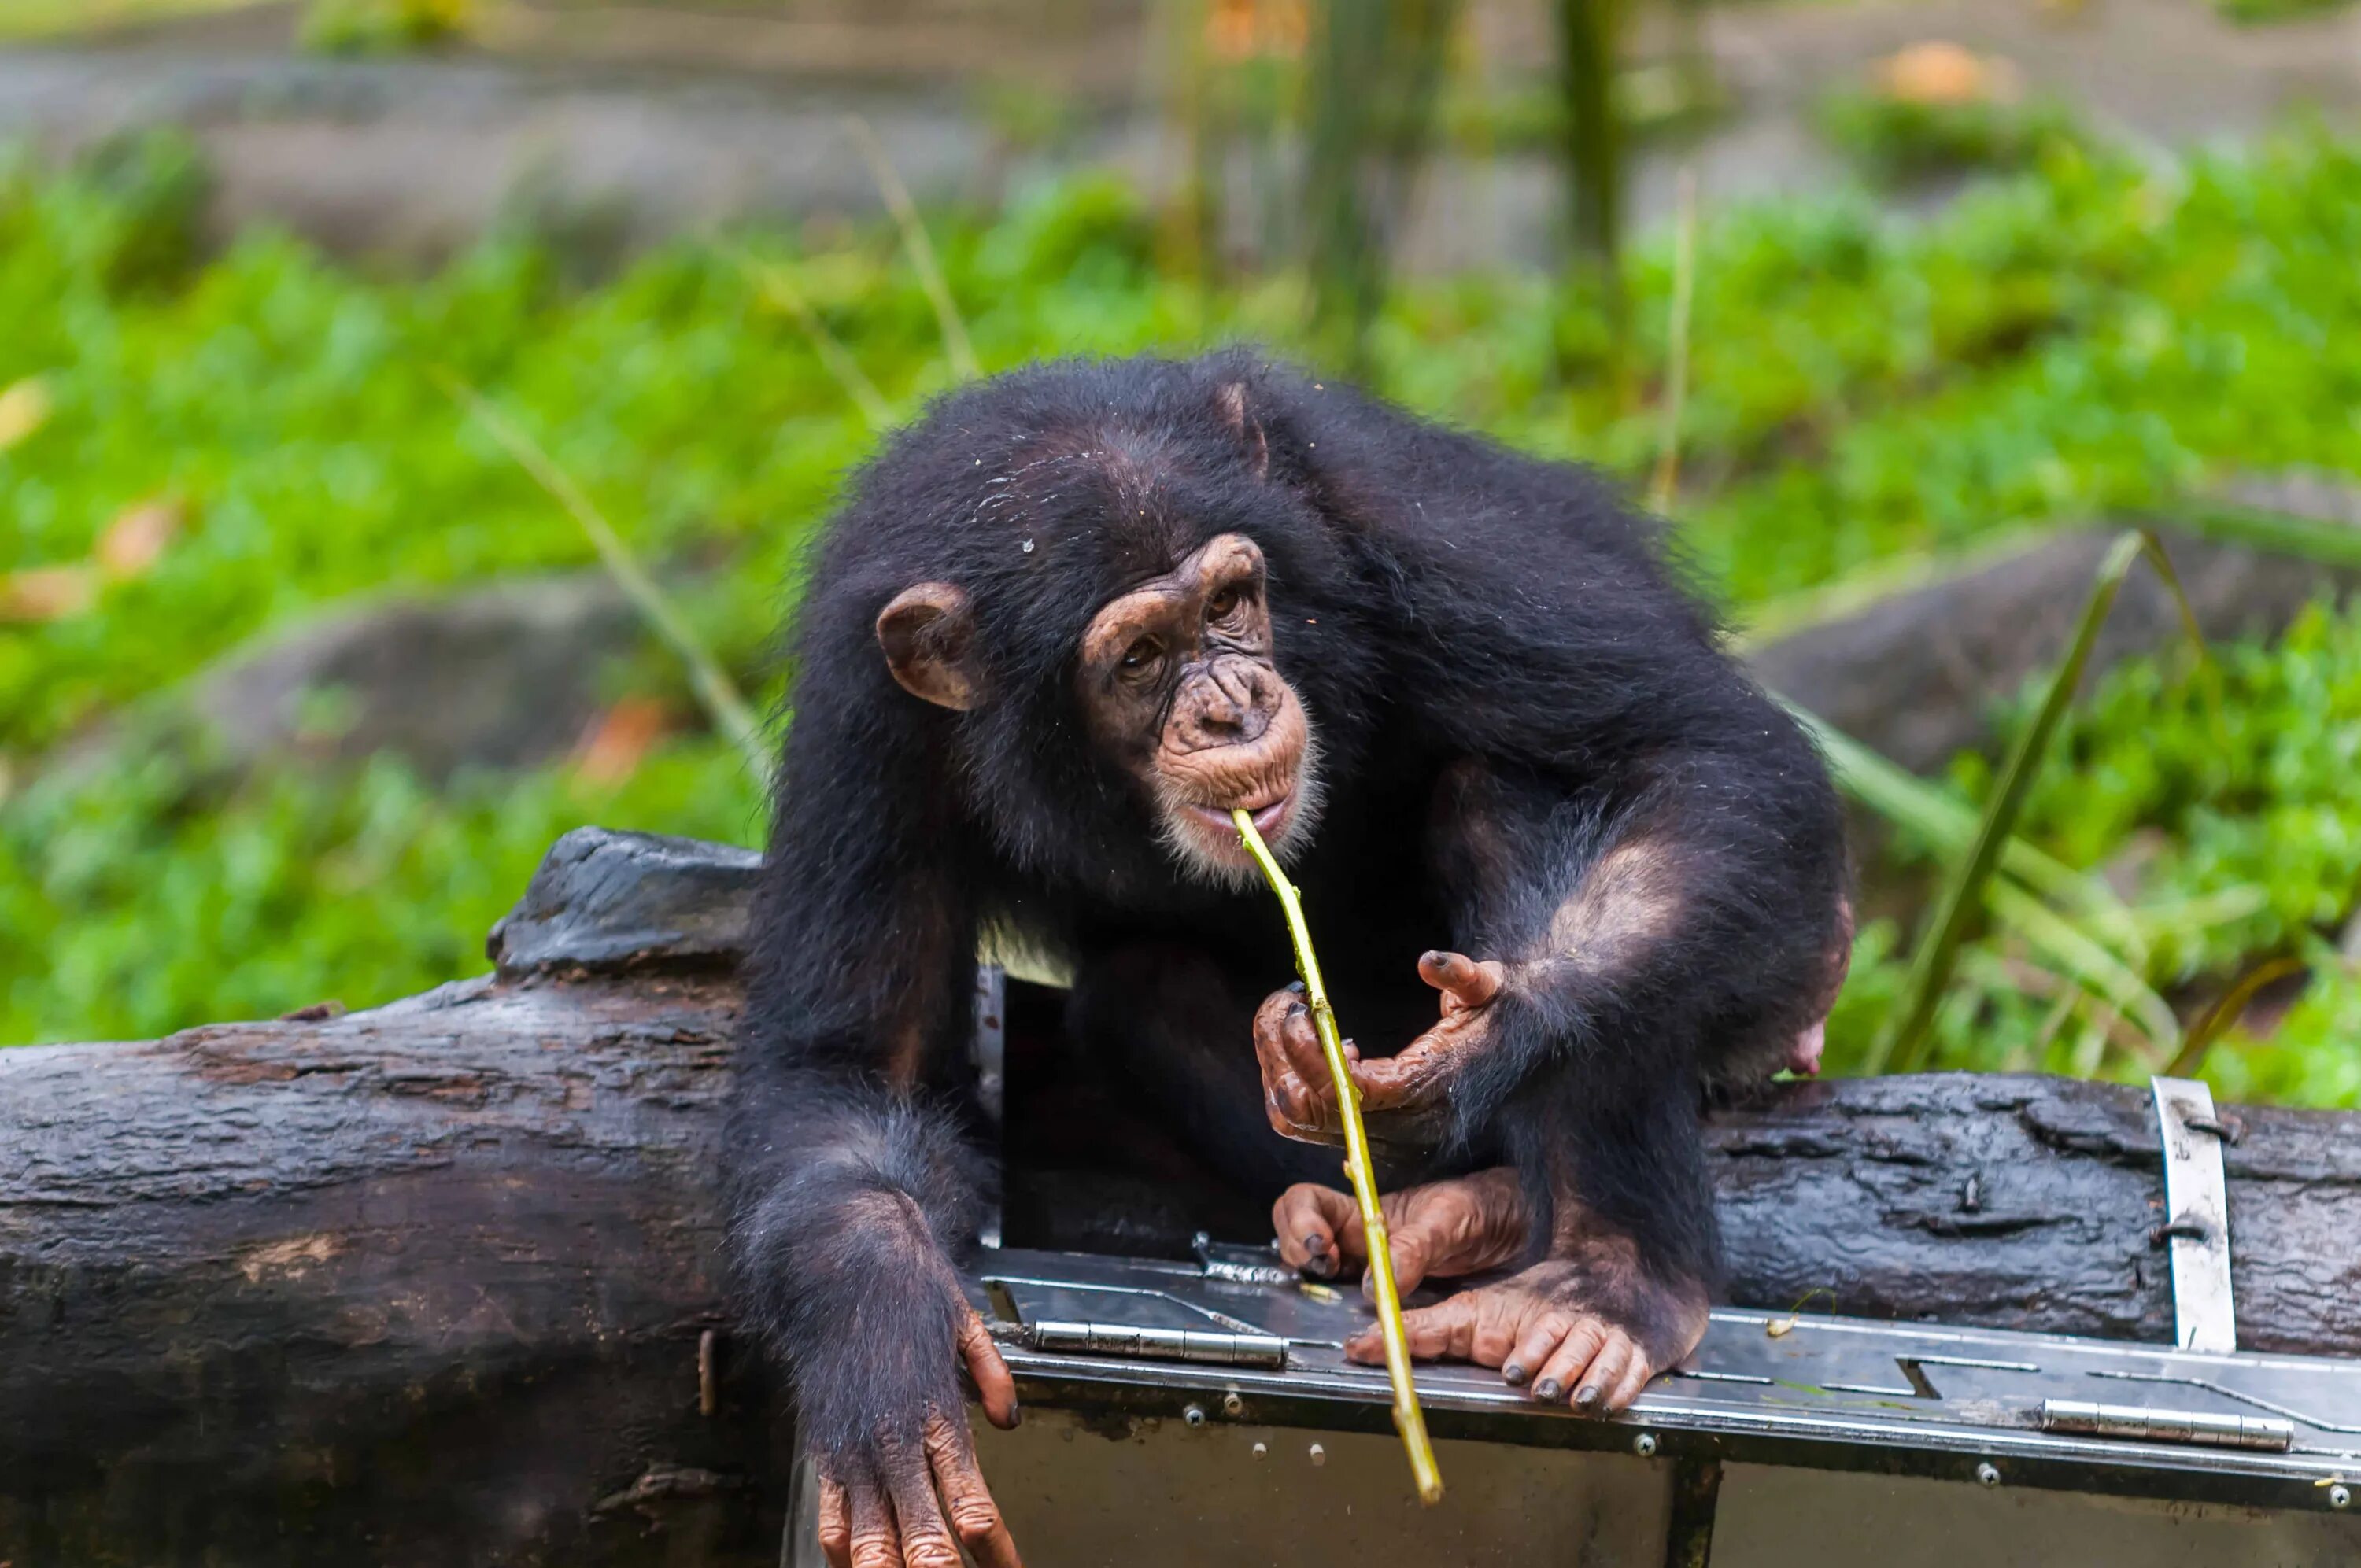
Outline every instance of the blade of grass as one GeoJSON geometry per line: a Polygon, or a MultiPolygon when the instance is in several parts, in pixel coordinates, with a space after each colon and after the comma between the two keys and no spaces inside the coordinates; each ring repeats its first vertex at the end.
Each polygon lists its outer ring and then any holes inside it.
{"type": "Polygon", "coordinates": [[[1697,212],[1697,175],[1695,162],[1684,164],[1679,176],[1672,298],[1669,304],[1666,386],[1660,422],[1658,458],[1649,490],[1650,510],[1660,515],[1667,514],[1676,493],[1679,469],[1679,433],[1686,390],[1690,320],[1693,302],[1697,212]]]}
{"type": "Polygon", "coordinates": [[[757,718],[730,678],[587,495],[529,434],[473,388],[451,373],[438,370],[435,375],[453,397],[534,480],[572,516],[590,540],[609,576],[649,624],[686,666],[692,688],[714,726],[738,748],[754,779],[768,779],[771,764],[757,718]]]}
{"type": "Polygon", "coordinates": [[[827,326],[796,284],[785,268],[764,262],[738,247],[724,244],[723,249],[765,298],[787,312],[796,322],[825,368],[835,378],[874,431],[883,432],[894,423],[892,406],[842,344],[827,326]]]}
{"type": "Polygon", "coordinates": [[[2159,539],[2151,532],[2141,530],[2142,550],[2175,603],[2185,634],[2198,659],[2198,677],[2216,744],[2224,748],[2229,744],[2221,673],[2188,595],[2159,539]]]}
{"type": "Polygon", "coordinates": [[[1923,1065],[1928,1037],[1927,1027],[1948,982],[1971,917],[1979,910],[2050,739],[2073,697],[2100,629],[2133,565],[2144,552],[2149,536],[2136,530],[2118,537],[2103,560],[2069,649],[2033,718],[2015,743],[1978,828],[1974,842],[1945,883],[1927,935],[1915,950],[1902,998],[1871,1045],[1863,1072],[1914,1071],[1923,1065]]]}
{"type": "Polygon", "coordinates": [[[1989,883],[1986,897],[1995,917],[2050,959],[2058,973],[2105,1002],[2146,1036],[2153,1059],[2163,1060],[2181,1047],[2182,1036],[2178,1018],[2168,1003],[2133,970],[2090,937],[2027,893],[1997,875],[1989,883]]]}
{"type": "Polygon", "coordinates": [[[2191,1075],[2201,1067],[2207,1052],[2217,1038],[2235,1024],[2256,994],[2270,983],[2306,968],[2302,960],[2291,956],[2279,956],[2258,964],[2243,975],[2210,1005],[2188,1032],[2184,1044],[2163,1075],[2175,1078],[2191,1075]]]}
{"type": "MultiPolygon", "coordinates": [[[[1791,702],[1788,709],[1804,724],[1833,767],[1839,786],[1867,807],[1919,835],[1948,855],[1964,855],[1975,839],[1976,817],[1971,808],[1791,702]]],[[[2026,841],[2011,837],[2002,850],[2001,869],[2041,894],[2078,912],[2135,964],[2146,964],[2147,938],[2136,914],[2098,878],[2072,869],[2026,841]]]]}
{"type": "Polygon", "coordinates": [[[979,379],[982,372],[970,335],[951,294],[925,227],[908,191],[865,117],[856,115],[846,116],[846,125],[872,174],[881,196],[899,227],[905,249],[935,313],[954,372],[962,379],[979,379]]]}
{"type": "Polygon", "coordinates": [[[2361,569],[2361,529],[2349,524],[2218,499],[2188,497],[2153,509],[2155,520],[2214,542],[2241,544],[2268,552],[2306,558],[2328,565],[2361,569]]]}

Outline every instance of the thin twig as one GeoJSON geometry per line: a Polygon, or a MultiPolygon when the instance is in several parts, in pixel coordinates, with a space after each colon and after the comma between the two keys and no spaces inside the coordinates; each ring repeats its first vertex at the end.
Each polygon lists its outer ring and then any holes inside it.
{"type": "Polygon", "coordinates": [[[834,377],[873,430],[881,432],[890,427],[895,420],[890,403],[840,341],[831,332],[798,288],[785,268],[763,261],[740,247],[726,245],[722,248],[755,285],[763,297],[784,309],[796,320],[825,368],[834,377]]]}
{"type": "Polygon", "coordinates": [[[1690,326],[1695,280],[1697,214],[1697,175],[1694,163],[1685,165],[1679,173],[1673,288],[1669,309],[1666,387],[1661,413],[1658,458],[1649,493],[1650,509],[1660,515],[1667,513],[1675,499],[1678,480],[1680,425],[1686,394],[1690,326]]]}
{"type": "Polygon", "coordinates": [[[1393,1420],[1405,1448],[1422,1503],[1432,1506],[1443,1497],[1443,1484],[1414,1386],[1384,1218],[1357,1094],[1301,908],[1300,895],[1263,840],[1247,811],[1236,808],[1231,815],[1242,841],[1282,905],[1314,1025],[1335,1092],[1347,1153],[1346,1169],[1362,1219],[1369,1275],[1393,1397],[1393,1420]]]}
{"type": "Polygon", "coordinates": [[[755,779],[768,778],[770,763],[758,720],[735,685],[587,495],[531,436],[473,388],[447,371],[437,370],[436,378],[520,466],[572,516],[594,545],[607,571],[646,621],[687,667],[692,688],[714,726],[740,750],[755,779]]]}
{"type": "Polygon", "coordinates": [[[936,313],[953,369],[962,379],[977,379],[982,374],[974,348],[939,266],[933,247],[908,191],[888,158],[880,140],[863,116],[846,115],[846,125],[871,171],[881,196],[900,228],[905,248],[936,313]]]}

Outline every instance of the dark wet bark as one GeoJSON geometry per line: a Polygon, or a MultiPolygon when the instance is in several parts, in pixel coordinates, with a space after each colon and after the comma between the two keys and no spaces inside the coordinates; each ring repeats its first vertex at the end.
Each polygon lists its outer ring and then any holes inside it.
{"type": "MultiPolygon", "coordinates": [[[[743,861],[680,842],[579,834],[562,843],[495,945],[510,969],[385,1008],[324,1021],[214,1025],[155,1042],[0,1050],[0,1562],[49,1563],[766,1563],[774,1560],[788,1442],[757,1359],[726,1322],[715,1152],[734,1020],[743,861]]],[[[1935,1077],[1790,1086],[1716,1118],[1711,1135],[1735,1300],[1782,1306],[1825,1287],[1836,1310],[2154,1339],[2169,1336],[2158,1160],[2144,1092],[2037,1078],[1935,1077]]],[[[2229,1164],[2241,1329],[2255,1347],[2361,1352],[2361,1117],[2250,1109],[2229,1164]]]]}

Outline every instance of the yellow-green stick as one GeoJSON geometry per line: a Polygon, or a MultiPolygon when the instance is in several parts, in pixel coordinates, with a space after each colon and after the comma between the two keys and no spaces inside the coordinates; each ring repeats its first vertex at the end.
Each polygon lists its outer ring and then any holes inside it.
{"type": "Polygon", "coordinates": [[[1298,894],[1258,833],[1247,810],[1236,809],[1232,816],[1242,840],[1282,905],[1317,1036],[1335,1090],[1346,1147],[1346,1168],[1363,1221],[1366,1245],[1393,1398],[1392,1416],[1407,1453],[1421,1501],[1430,1506],[1442,1499],[1443,1484],[1413,1384],[1400,1302],[1366,1132],[1337,1025],[1324,989],[1298,894]]]}

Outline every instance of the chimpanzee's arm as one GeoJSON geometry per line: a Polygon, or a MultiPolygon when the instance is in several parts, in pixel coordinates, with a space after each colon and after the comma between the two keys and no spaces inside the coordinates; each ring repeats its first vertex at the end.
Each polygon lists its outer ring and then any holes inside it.
{"type": "MultiPolygon", "coordinates": [[[[1356,1069],[1367,1108],[1422,1115],[1439,1133],[1503,1149],[1518,1166],[1545,1257],[1508,1290],[1474,1293],[1419,1315],[1428,1348],[1465,1354],[1618,1405],[1694,1342],[1716,1251],[1697,1119],[1701,1078],[1769,1071],[1785,1059],[1824,1003],[1843,924],[1841,820],[1824,765],[1794,721],[1747,681],[1718,644],[1709,615],[1673,580],[1658,530],[1586,473],[1529,459],[1350,398],[1299,393],[1276,418],[1274,445],[1376,582],[1411,748],[1447,761],[1433,823],[1432,873],[1452,913],[1448,938],[1420,968],[1444,1000],[1441,1022],[1399,1057],[1356,1069]]],[[[1316,1080],[1309,1026],[1275,996],[1258,1021],[1316,1080]]]]}
{"type": "Polygon", "coordinates": [[[972,1240],[989,1170],[964,1136],[965,1108],[951,1080],[972,996],[975,924],[939,825],[924,820],[918,759],[895,773],[832,743],[829,711],[814,704],[796,722],[758,900],[747,1009],[726,1144],[734,1261],[752,1318],[794,1383],[802,1436],[823,1475],[822,1536],[834,1560],[882,1535],[895,1563],[955,1563],[954,1533],[983,1563],[1014,1562],[1013,1549],[972,1461],[957,1372],[964,1361],[995,1421],[1014,1422],[1014,1385],[962,1294],[950,1260],[972,1240]]]}

